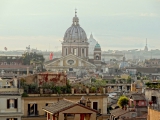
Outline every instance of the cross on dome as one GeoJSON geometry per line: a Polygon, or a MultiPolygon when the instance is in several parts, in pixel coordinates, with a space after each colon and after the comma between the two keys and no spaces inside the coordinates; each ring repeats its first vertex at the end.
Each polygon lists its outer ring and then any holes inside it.
{"type": "Polygon", "coordinates": [[[75,17],[73,17],[73,24],[71,25],[79,25],[79,18],[77,16],[77,9],[75,7],[75,17]]]}
{"type": "Polygon", "coordinates": [[[77,16],[77,9],[75,7],[75,16],[77,16]]]}

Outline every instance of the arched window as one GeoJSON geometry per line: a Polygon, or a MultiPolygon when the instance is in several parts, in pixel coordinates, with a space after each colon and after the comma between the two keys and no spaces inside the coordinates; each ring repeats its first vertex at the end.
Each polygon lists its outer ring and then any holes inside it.
{"type": "Polygon", "coordinates": [[[96,56],[96,59],[99,60],[99,56],[96,56]]]}

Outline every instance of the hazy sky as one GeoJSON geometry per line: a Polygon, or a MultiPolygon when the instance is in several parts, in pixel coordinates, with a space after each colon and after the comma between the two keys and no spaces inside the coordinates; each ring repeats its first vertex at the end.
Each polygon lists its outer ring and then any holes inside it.
{"type": "Polygon", "coordinates": [[[72,19],[74,15],[74,9],[77,8],[77,14],[79,18],[81,27],[84,29],[89,38],[90,33],[92,32],[95,39],[101,44],[102,50],[115,49],[144,49],[146,37],[148,40],[148,45],[149,49],[160,49],[160,0],[0,0],[0,50],[4,50],[4,46],[8,48],[8,50],[25,49],[25,47],[29,45],[33,48],[44,50],[56,50],[61,49],[61,44],[60,39],[62,42],[64,34],[68,27],[70,27],[72,23],[72,19]]]}

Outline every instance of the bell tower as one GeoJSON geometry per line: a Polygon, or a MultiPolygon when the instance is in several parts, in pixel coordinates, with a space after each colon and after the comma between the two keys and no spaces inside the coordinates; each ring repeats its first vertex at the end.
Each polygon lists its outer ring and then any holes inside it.
{"type": "Polygon", "coordinates": [[[97,43],[94,49],[94,63],[97,67],[97,71],[101,71],[101,48],[99,44],[97,43]]]}

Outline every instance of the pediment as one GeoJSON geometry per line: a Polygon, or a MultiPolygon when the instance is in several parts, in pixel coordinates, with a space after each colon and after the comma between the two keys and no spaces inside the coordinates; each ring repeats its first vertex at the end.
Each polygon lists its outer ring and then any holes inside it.
{"type": "Polygon", "coordinates": [[[65,66],[63,67],[68,66],[77,67],[84,66],[89,67],[96,68],[96,66],[88,61],[81,58],[72,54],[68,54],[70,55],[64,56],[54,61],[52,61],[47,64],[45,64],[45,67],[49,67],[54,66],[52,67],[57,66],[55,67],[61,66],[65,66]]]}

